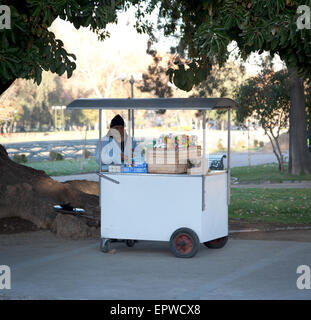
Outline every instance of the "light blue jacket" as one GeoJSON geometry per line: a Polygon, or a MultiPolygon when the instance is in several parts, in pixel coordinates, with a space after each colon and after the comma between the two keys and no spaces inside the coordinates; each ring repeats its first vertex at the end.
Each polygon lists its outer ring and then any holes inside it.
{"type": "MultiPolygon", "coordinates": [[[[107,171],[108,169],[108,165],[111,164],[121,164],[125,163],[121,160],[121,149],[119,145],[114,141],[113,137],[104,137],[102,141],[102,171],[107,171]]],[[[141,159],[141,154],[142,150],[139,147],[137,142],[134,138],[132,144],[132,149],[134,149],[134,156],[133,154],[134,159],[141,159]]],[[[97,143],[95,155],[96,161],[99,165],[99,140],[97,143]]],[[[127,154],[127,142],[124,147],[124,154],[127,154]]]]}

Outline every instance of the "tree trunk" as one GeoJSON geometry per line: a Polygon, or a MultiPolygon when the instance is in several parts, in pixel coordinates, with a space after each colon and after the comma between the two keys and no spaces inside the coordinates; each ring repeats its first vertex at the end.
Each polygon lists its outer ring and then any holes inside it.
{"type": "Polygon", "coordinates": [[[10,159],[4,147],[0,144],[0,218],[13,217],[19,217],[32,222],[39,228],[52,230],[58,234],[68,237],[81,238],[91,236],[98,233],[98,228],[90,227],[87,221],[60,213],[56,213],[52,205],[69,203],[74,207],[84,208],[88,214],[99,220],[99,206],[98,195],[90,194],[94,188],[90,182],[90,192],[86,192],[87,188],[87,181],[82,182],[83,189],[77,187],[79,182],[71,184],[58,182],[52,179],[42,171],[18,164],[10,159]]]}
{"type": "Polygon", "coordinates": [[[311,174],[311,156],[308,151],[307,144],[307,133],[306,118],[305,101],[304,88],[303,81],[298,77],[295,69],[289,68],[290,80],[290,96],[291,100],[290,117],[289,160],[289,165],[288,169],[289,173],[298,175],[303,173],[307,174],[311,174]]]}
{"type": "Polygon", "coordinates": [[[270,135],[265,129],[265,134],[267,135],[269,139],[274,153],[277,159],[278,163],[279,171],[283,171],[283,161],[282,154],[279,147],[277,147],[278,143],[277,139],[272,135],[270,137],[270,135]]]}

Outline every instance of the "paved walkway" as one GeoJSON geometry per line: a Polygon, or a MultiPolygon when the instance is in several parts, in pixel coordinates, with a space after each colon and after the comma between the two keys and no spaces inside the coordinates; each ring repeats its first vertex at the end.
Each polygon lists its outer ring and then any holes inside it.
{"type": "Polygon", "coordinates": [[[295,188],[300,189],[307,188],[311,188],[311,181],[302,181],[300,182],[294,182],[274,183],[244,183],[232,184],[231,187],[234,188],[258,188],[277,189],[284,189],[295,188]]]}
{"type": "Polygon", "coordinates": [[[99,179],[99,176],[95,173],[89,173],[85,174],[80,174],[61,176],[51,176],[51,178],[57,181],[62,182],[74,180],[80,180],[97,181],[98,183],[99,179]]]}
{"type": "MultiPolygon", "coordinates": [[[[269,182],[263,183],[248,183],[234,184],[232,183],[231,187],[234,188],[272,188],[280,188],[278,189],[287,188],[311,188],[311,181],[303,181],[301,182],[295,182],[273,183],[267,183],[269,182]]],[[[63,182],[73,180],[79,180],[98,181],[98,175],[95,173],[90,173],[88,174],[80,174],[74,175],[60,176],[54,177],[56,176],[52,176],[52,178],[60,182],[63,182]]]]}
{"type": "Polygon", "coordinates": [[[310,265],[311,259],[310,242],[239,240],[230,239],[224,248],[217,250],[208,249],[202,245],[197,255],[191,259],[179,259],[170,254],[168,242],[140,241],[132,248],[128,248],[122,243],[115,243],[116,254],[105,254],[99,251],[99,240],[72,241],[59,238],[48,231],[40,231],[24,234],[0,235],[0,265],[8,265],[11,269],[11,277],[12,281],[10,290],[0,290],[0,299],[157,299],[298,299],[311,299],[311,290],[298,290],[296,283],[299,276],[296,272],[299,265],[310,265]]]}

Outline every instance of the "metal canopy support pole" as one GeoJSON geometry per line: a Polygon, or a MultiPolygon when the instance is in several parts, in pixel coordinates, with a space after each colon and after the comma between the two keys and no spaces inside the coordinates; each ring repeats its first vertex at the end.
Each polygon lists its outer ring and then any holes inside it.
{"type": "MultiPolygon", "coordinates": [[[[102,169],[102,109],[99,109],[99,173],[101,173],[102,169]]],[[[100,198],[99,204],[100,209],[101,207],[101,182],[99,177],[99,200],[100,198]]]]}
{"type": "Polygon", "coordinates": [[[203,146],[202,165],[202,204],[202,211],[206,210],[205,209],[205,182],[206,164],[206,112],[204,109],[203,114],[203,122],[202,126],[203,130],[203,146]]]}
{"type": "Polygon", "coordinates": [[[102,154],[101,156],[102,152],[102,109],[99,109],[99,172],[103,171],[102,170],[102,154]]]}
{"type": "MultiPolygon", "coordinates": [[[[128,109],[128,136],[129,134],[128,141],[129,145],[128,150],[128,155],[127,164],[131,165],[132,163],[132,142],[131,125],[131,109],[128,109]]],[[[125,143],[127,143],[126,141],[125,143]]]]}
{"type": "Polygon", "coordinates": [[[132,136],[134,139],[134,133],[135,135],[134,130],[134,109],[132,109],[132,113],[131,117],[132,123],[132,136]]]}
{"type": "Polygon", "coordinates": [[[135,135],[134,130],[134,109],[132,109],[131,117],[132,125],[132,137],[130,141],[131,143],[131,159],[135,158],[134,157],[133,151],[134,139],[134,133],[135,135]]]}
{"type": "Polygon", "coordinates": [[[228,138],[227,163],[227,203],[229,207],[230,201],[230,197],[231,179],[230,161],[231,159],[230,157],[231,153],[230,149],[231,147],[231,140],[230,142],[231,136],[231,110],[232,109],[228,108],[228,138]]]}
{"type": "MultiPolygon", "coordinates": [[[[131,97],[133,100],[134,96],[134,83],[135,81],[133,76],[132,74],[130,79],[131,89],[131,97]]],[[[134,137],[134,109],[132,109],[131,112],[132,128],[132,137],[134,137]]]]}

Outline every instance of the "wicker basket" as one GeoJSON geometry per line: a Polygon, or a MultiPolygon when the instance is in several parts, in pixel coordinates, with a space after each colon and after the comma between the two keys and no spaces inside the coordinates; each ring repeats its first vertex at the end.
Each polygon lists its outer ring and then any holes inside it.
{"type": "Polygon", "coordinates": [[[148,164],[148,173],[168,174],[179,174],[186,173],[187,171],[187,164],[175,164],[177,165],[164,164],[160,165],[156,164],[148,164]]]}
{"type": "Polygon", "coordinates": [[[163,149],[165,148],[151,149],[147,150],[146,161],[148,165],[148,173],[164,173],[168,174],[170,173],[174,174],[179,173],[187,173],[187,166],[188,160],[199,159],[201,156],[201,147],[189,147],[187,148],[183,148],[176,151],[175,149],[163,149]]]}

